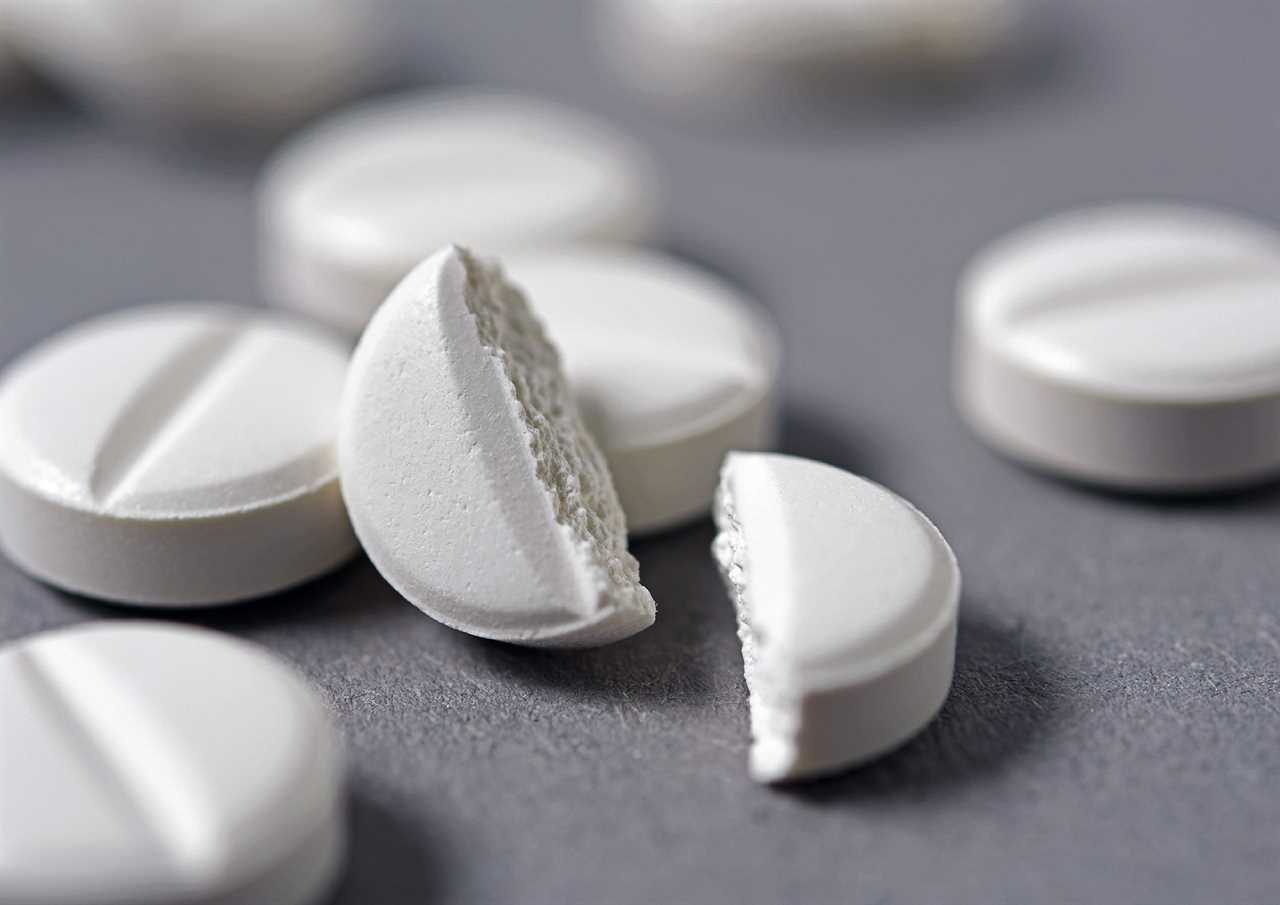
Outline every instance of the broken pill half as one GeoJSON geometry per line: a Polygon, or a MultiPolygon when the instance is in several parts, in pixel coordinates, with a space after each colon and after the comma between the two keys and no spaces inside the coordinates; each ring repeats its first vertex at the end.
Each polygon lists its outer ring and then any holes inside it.
{"type": "Polygon", "coordinates": [[[397,287],[375,315],[356,349],[345,393],[339,438],[341,486],[357,536],[377,569],[410,602],[444,624],[480,637],[537,646],[581,647],[613,642],[646,628],[654,621],[654,600],[639,581],[638,564],[627,551],[625,518],[603,457],[583,427],[554,349],[519,291],[505,280],[500,270],[451,245],[422,263],[397,287]]]}
{"type": "Polygon", "coordinates": [[[830,773],[863,763],[900,745],[924,727],[939,710],[951,687],[961,577],[955,557],[939,531],[913,506],[881,486],[831,466],[791,456],[759,453],[730,453],[723,466],[715,512],[718,533],[713,549],[738,615],[752,723],[751,776],[761,782],[787,781],[830,773]]]}

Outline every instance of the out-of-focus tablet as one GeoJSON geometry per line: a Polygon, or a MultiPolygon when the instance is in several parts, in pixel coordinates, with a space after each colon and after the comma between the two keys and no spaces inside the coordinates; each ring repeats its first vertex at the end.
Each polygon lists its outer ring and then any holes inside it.
{"type": "Polygon", "coordinates": [[[420,265],[399,285],[371,321],[355,352],[345,395],[339,444],[343,491],[360,541],[378,571],[410,602],[442,623],[478,636],[528,645],[568,647],[604,644],[630,636],[654,622],[654,601],[640,582],[637,563],[626,550],[625,519],[602,456],[582,425],[555,353],[520,293],[495,269],[456,247],[447,247],[420,265]]]}
{"type": "Polygon", "coordinates": [[[349,355],[340,341],[305,323],[254,309],[210,304],[145,306],[91,320],[42,343],[15,362],[0,378],[0,545],[17,565],[52,584],[97,598],[137,604],[196,605],[230,602],[278,591],[332,569],[355,553],[356,544],[341,501],[336,460],[337,418],[349,355]]]}
{"type": "Polygon", "coordinates": [[[773,325],[761,309],[728,283],[687,263],[650,251],[604,246],[565,246],[507,254],[502,261],[512,281],[523,289],[563,357],[565,370],[583,417],[605,455],[632,534],[660,530],[704,514],[710,509],[723,456],[731,449],[762,449],[772,445],[775,424],[774,393],[779,365],[779,347],[773,325]]]}
{"type": "Polygon", "coordinates": [[[4,0],[14,44],[29,61],[74,92],[109,109],[141,119],[216,126],[275,128],[290,124],[356,94],[375,74],[381,47],[374,5],[354,0],[66,0],[4,0]]]}
{"type": "Polygon", "coordinates": [[[342,747],[326,707],[289,667],[255,646],[197,628],[117,621],[42,633],[0,651],[0,869],[0,901],[36,905],[295,905],[323,901],[340,873],[346,846],[342,747]]]}
{"type": "Polygon", "coordinates": [[[730,95],[765,94],[807,81],[845,79],[854,72],[914,71],[961,67],[986,59],[1013,42],[1022,22],[1022,0],[600,0],[600,36],[610,58],[631,78],[662,93],[730,95]]]}
{"type": "Polygon", "coordinates": [[[591,117],[546,101],[511,96],[426,93],[371,103],[329,119],[296,138],[269,164],[259,190],[262,263],[268,299],[357,333],[392,288],[419,262],[449,241],[460,241],[489,253],[537,243],[582,239],[635,240],[649,236],[655,221],[656,181],[647,158],[631,142],[591,117]]]}
{"type": "Polygon", "coordinates": [[[997,448],[1036,467],[1088,482],[1137,491],[1197,491],[1242,484],[1280,473],[1280,232],[1229,213],[1170,205],[1148,204],[1102,207],[1063,214],[1019,230],[979,255],[960,284],[955,380],[958,406],[976,432],[997,448]]]}
{"type": "Polygon", "coordinates": [[[731,453],[725,462],[715,510],[719,532],[713,548],[737,612],[750,700],[753,743],[750,758],[751,776],[764,783],[800,779],[855,766],[895,747],[925,727],[944,702],[952,682],[960,577],[955,558],[941,534],[918,510],[885,488],[825,464],[777,454],[731,453]]]}

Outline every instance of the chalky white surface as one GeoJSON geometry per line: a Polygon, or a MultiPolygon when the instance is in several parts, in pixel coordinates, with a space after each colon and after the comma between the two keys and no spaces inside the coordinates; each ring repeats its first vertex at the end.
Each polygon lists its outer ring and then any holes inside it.
{"type": "Polygon", "coordinates": [[[618,640],[650,626],[654,618],[654,601],[639,581],[638,566],[627,551],[624,517],[602,456],[582,426],[555,353],[523,299],[496,271],[452,245],[421,264],[399,285],[371,321],[356,350],[345,394],[339,445],[343,491],[357,535],[377,570],[409,601],[446,625],[483,637],[537,646],[588,646],[618,640]]]}
{"type": "Polygon", "coordinates": [[[155,623],[98,623],[35,635],[0,649],[0,844],[0,901],[39,905],[298,905],[323,900],[340,872],[346,845],[342,746],[325,707],[291,669],[259,647],[200,629],[155,623]]]}
{"type": "Polygon", "coordinates": [[[582,239],[631,240],[649,237],[654,227],[657,190],[650,162],[635,145],[600,121],[553,102],[517,96],[421,92],[366,104],[332,117],[294,139],[270,163],[259,189],[261,257],[268,298],[357,333],[389,292],[414,266],[446,243],[457,240],[487,253],[533,244],[582,239]]]}
{"type": "Polygon", "coordinates": [[[356,551],[339,493],[336,456],[337,419],[348,356],[340,341],[305,323],[258,310],[218,304],[175,304],[134,308],[86,322],[41,343],[16,361],[0,378],[0,547],[27,572],[63,588],[103,599],[139,604],[192,605],[228,602],[266,594],[298,583],[335,567],[356,551]]]}
{"type": "Polygon", "coordinates": [[[959,404],[974,428],[998,448],[1047,470],[1115,487],[1157,491],[1195,490],[1247,482],[1280,471],[1280,232],[1229,213],[1173,205],[1133,204],[1080,210],[1051,217],[998,241],[978,257],[961,283],[956,379],[959,404]]]}
{"type": "Polygon", "coordinates": [[[599,0],[601,38],[611,60],[631,79],[666,94],[741,94],[770,92],[798,78],[847,78],[852,70],[921,70],[972,64],[992,56],[1014,41],[1023,17],[1022,0],[599,0]]]}
{"type": "Polygon", "coordinates": [[[923,728],[942,705],[952,681],[960,576],[955,557],[939,532],[918,510],[881,486],[831,466],[791,456],[732,452],[726,459],[717,497],[715,555],[737,610],[750,700],[753,743],[750,758],[752,777],[765,782],[802,779],[859,764],[892,749],[923,728]]]}
{"type": "Polygon", "coordinates": [[[352,96],[365,85],[375,69],[380,44],[374,7],[352,0],[223,0],[213,3],[196,0],[3,0],[14,44],[34,64],[74,92],[108,108],[150,120],[255,128],[287,125],[352,96]]]}
{"type": "Polygon", "coordinates": [[[565,246],[508,254],[501,260],[512,281],[522,288],[564,359],[564,368],[583,417],[606,457],[632,534],[661,530],[705,514],[712,504],[721,460],[730,449],[766,449],[774,440],[774,394],[779,364],[779,348],[774,325],[757,304],[723,280],[692,265],[655,252],[608,246],[565,246]]]}

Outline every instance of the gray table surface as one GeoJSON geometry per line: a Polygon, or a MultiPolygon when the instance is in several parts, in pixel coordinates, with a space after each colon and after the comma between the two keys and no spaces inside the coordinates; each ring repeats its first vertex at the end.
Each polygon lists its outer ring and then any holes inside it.
{"type": "MultiPolygon", "coordinates": [[[[1269,0],[1082,0],[1059,5],[1044,55],[955,95],[848,98],[839,103],[741,119],[666,114],[613,79],[595,51],[581,3],[401,3],[410,78],[516,87],[565,99],[618,121],[653,148],[667,183],[666,242],[751,286],[780,321],[786,347],[784,448],[862,472],[900,491],[934,517],[957,551],[965,576],[955,687],[942,714],[920,738],[872,767],[794,789],[758,788],[746,779],[747,706],[732,615],[709,558],[709,523],[634,545],[660,610],[655,628],[605,650],[568,654],[532,652],[480,641],[441,627],[398,598],[364,559],[292,593],[231,609],[179,617],[261,642],[299,666],[334,703],[351,749],[354,807],[353,859],[337,902],[725,903],[782,902],[1280,902],[1280,489],[1162,503],[1099,494],[1034,475],[988,452],[957,421],[947,395],[953,283],[971,252],[1006,229],[1065,205],[1147,195],[1221,204],[1280,220],[1280,7],[1269,0]]],[[[0,104],[0,363],[74,320],[132,302],[181,298],[256,298],[252,183],[265,148],[256,143],[171,145],[111,129],[55,99],[0,104]]],[[[47,589],[0,560],[0,639],[122,612],[47,589]]]]}

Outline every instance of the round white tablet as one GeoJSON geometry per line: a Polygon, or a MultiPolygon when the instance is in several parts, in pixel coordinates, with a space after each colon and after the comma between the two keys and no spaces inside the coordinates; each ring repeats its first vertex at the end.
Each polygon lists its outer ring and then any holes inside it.
{"type": "Polygon", "coordinates": [[[31,62],[76,93],[134,117],[221,126],[274,127],[289,124],[353,95],[369,81],[377,64],[380,46],[373,9],[350,0],[55,0],[4,0],[14,42],[31,62]]]}
{"type": "Polygon", "coordinates": [[[810,777],[856,765],[896,747],[926,725],[943,704],[952,681],[960,578],[955,558],[941,534],[918,510],[885,488],[830,466],[789,456],[735,452],[727,457],[717,498],[715,554],[738,613],[752,721],[751,775],[759,781],[772,782],[810,777]]]}
{"type": "Polygon", "coordinates": [[[1196,491],[1242,484],[1280,472],[1280,232],[1234,215],[1196,208],[1151,204],[1095,208],[1060,215],[1018,231],[980,254],[960,284],[956,369],[958,405],[973,427],[998,449],[1038,467],[1092,483],[1142,491],[1196,491]]]}
{"type": "Polygon", "coordinates": [[[779,368],[779,346],[773,324],[759,307],[726,282],[691,265],[654,252],[605,246],[563,246],[504,255],[502,263],[512,281],[523,290],[563,357],[565,371],[585,421],[605,455],[632,534],[660,530],[705,514],[711,506],[721,460],[730,449],[762,449],[771,445],[774,433],[774,394],[779,368]]]}
{"type": "Polygon", "coordinates": [[[588,646],[619,640],[648,627],[654,621],[654,602],[639,580],[638,565],[626,550],[625,520],[603,458],[582,425],[555,353],[522,297],[496,269],[451,246],[422,263],[396,289],[370,322],[355,352],[345,395],[339,444],[343,491],[361,544],[380,573],[412,603],[444,624],[482,637],[539,646],[588,646]]]}
{"type": "Polygon", "coordinates": [[[648,159],[627,139],[586,115],[546,101],[501,95],[417,94],[365,105],[327,120],[294,140],[269,165],[260,188],[261,257],[268,298],[357,333],[389,292],[413,267],[446,243],[459,241],[489,253],[534,243],[581,239],[633,240],[649,236],[655,221],[656,182],[648,159]]]}
{"type": "Polygon", "coordinates": [[[848,78],[851,70],[923,70],[960,66],[986,59],[1013,42],[1022,20],[1022,0],[601,0],[600,35],[612,61],[632,79],[668,94],[711,93],[722,95],[767,93],[804,80],[848,78]]]}
{"type": "Polygon", "coordinates": [[[19,566],[52,584],[93,597],[136,604],[195,605],[228,602],[275,592],[330,570],[354,554],[356,545],[341,501],[336,458],[337,419],[349,353],[337,339],[301,322],[249,308],[209,304],[145,306],[91,320],[40,344],[0,376],[0,545],[19,566]]]}
{"type": "Polygon", "coordinates": [[[0,855],[0,901],[53,905],[296,905],[322,901],[334,885],[344,860],[346,831],[342,748],[326,707],[291,669],[258,647],[196,628],[127,622],[95,624],[39,634],[0,651],[0,855]]]}

